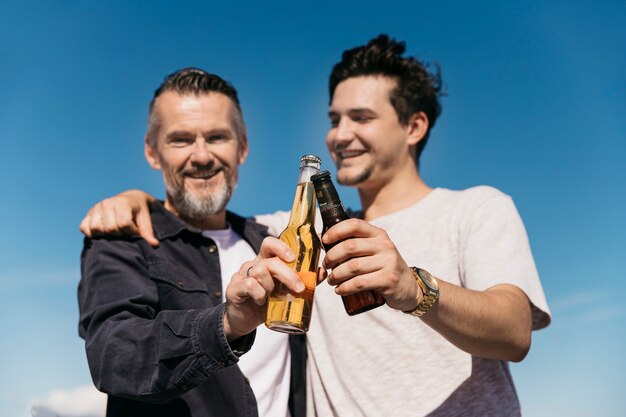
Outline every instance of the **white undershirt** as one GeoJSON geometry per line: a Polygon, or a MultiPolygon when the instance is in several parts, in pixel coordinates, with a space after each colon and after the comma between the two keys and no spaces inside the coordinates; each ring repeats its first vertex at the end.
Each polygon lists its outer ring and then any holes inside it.
{"type": "MultiPolygon", "coordinates": [[[[290,351],[288,341],[288,335],[272,331],[262,325],[257,328],[256,339],[251,349],[239,359],[238,365],[244,375],[249,381],[256,398],[260,417],[289,417],[288,402],[290,383],[290,351]]],[[[203,230],[203,236],[213,239],[218,247],[222,281],[223,295],[233,275],[239,270],[242,264],[255,258],[256,254],[250,245],[229,226],[226,230],[203,230]]]]}

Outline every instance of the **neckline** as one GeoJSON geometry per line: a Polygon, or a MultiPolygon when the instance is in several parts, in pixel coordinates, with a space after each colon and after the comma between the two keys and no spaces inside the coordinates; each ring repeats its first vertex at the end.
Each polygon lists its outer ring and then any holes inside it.
{"type": "MultiPolygon", "coordinates": [[[[367,222],[375,224],[379,222],[384,222],[388,218],[397,216],[410,211],[414,210],[418,208],[422,209],[424,207],[428,206],[435,196],[439,194],[443,189],[439,187],[431,188],[431,191],[421,199],[415,203],[402,209],[371,219],[367,222]]],[[[363,218],[362,210],[358,211],[359,218],[363,218]]]]}

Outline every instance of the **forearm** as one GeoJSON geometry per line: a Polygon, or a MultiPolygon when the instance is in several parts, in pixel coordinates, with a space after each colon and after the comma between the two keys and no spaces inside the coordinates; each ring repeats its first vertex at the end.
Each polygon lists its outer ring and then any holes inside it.
{"type": "MultiPolygon", "coordinates": [[[[204,310],[174,311],[162,312],[152,320],[112,317],[101,324],[92,326],[85,336],[88,360],[94,383],[99,389],[112,395],[152,402],[161,402],[168,401],[201,384],[211,375],[237,363],[238,358],[231,349],[223,333],[222,323],[224,308],[220,306],[204,310]]],[[[254,337],[250,335],[249,346],[254,337]]]]}
{"type": "Polygon", "coordinates": [[[529,301],[524,293],[517,287],[505,284],[496,286],[484,291],[474,291],[448,283],[438,279],[440,293],[439,300],[430,311],[423,316],[422,320],[457,347],[475,356],[518,362],[524,358],[530,348],[532,320],[529,301]]]}

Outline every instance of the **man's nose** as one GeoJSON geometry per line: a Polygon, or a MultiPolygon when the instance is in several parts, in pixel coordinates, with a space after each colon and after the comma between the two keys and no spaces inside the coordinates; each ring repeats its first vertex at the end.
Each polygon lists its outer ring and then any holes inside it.
{"type": "Polygon", "coordinates": [[[335,131],[334,139],[339,142],[347,142],[353,140],[355,136],[352,122],[346,117],[342,117],[339,122],[335,131]]]}
{"type": "Polygon", "coordinates": [[[198,138],[194,143],[192,153],[190,157],[190,161],[194,164],[201,165],[205,165],[212,160],[212,155],[210,151],[209,146],[206,141],[202,138],[198,138]]]}

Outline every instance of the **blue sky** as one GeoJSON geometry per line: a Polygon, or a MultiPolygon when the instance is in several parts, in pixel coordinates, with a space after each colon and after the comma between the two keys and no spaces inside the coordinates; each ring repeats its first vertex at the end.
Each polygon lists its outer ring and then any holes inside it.
{"type": "MultiPolygon", "coordinates": [[[[142,149],[147,103],[163,76],[180,67],[197,66],[222,75],[238,88],[249,133],[251,152],[230,208],[247,215],[289,208],[293,194],[299,156],[315,152],[332,171],[323,141],[328,125],[326,79],[344,49],[361,44],[382,31],[407,42],[408,53],[441,65],[448,94],[443,100],[443,111],[422,158],[422,175],[430,185],[458,189],[480,184],[494,185],[512,196],[524,220],[554,319],[550,328],[533,334],[533,348],[525,361],[512,367],[525,416],[625,416],[626,356],[626,305],[622,300],[626,287],[626,16],[625,1],[403,2],[318,2],[299,5],[294,2],[224,2],[54,1],[24,1],[0,4],[0,171],[4,192],[0,206],[0,370],[0,416],[26,417],[32,400],[46,398],[54,388],[67,390],[90,383],[82,342],[78,337],[76,291],[82,242],[77,223],[93,203],[122,189],[139,187],[163,196],[161,178],[145,162],[142,149]]],[[[359,206],[352,189],[339,190],[348,206],[359,206]]]]}

